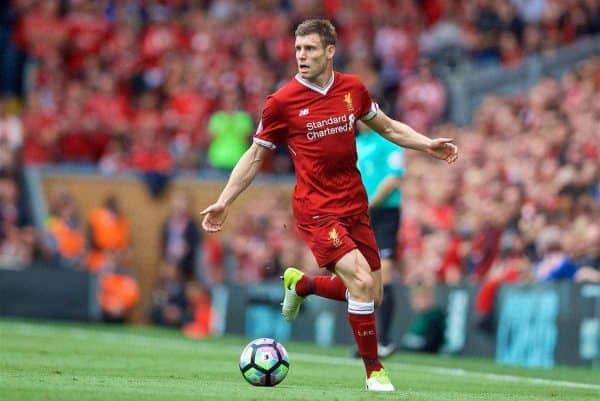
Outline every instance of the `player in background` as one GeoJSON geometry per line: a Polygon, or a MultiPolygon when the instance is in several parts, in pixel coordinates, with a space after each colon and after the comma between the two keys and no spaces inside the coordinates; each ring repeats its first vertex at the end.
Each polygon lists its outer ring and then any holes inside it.
{"type": "Polygon", "coordinates": [[[296,268],[287,268],[282,279],[286,289],[281,312],[288,321],[294,320],[305,297],[312,294],[345,302],[348,306],[348,318],[359,353],[363,360],[366,373],[366,388],[371,391],[393,391],[394,387],[377,355],[377,343],[375,305],[379,305],[382,295],[382,283],[379,254],[367,212],[368,201],[357,167],[356,141],[356,119],[362,120],[372,129],[397,145],[420,151],[450,163],[456,160],[459,151],[449,138],[430,139],[407,126],[386,116],[371,99],[366,88],[357,77],[333,71],[336,37],[335,27],[328,20],[306,20],[298,26],[295,33],[295,54],[299,73],[276,92],[267,98],[253,142],[234,168],[225,187],[216,201],[204,210],[203,228],[209,233],[221,230],[227,216],[229,206],[253,181],[268,151],[279,145],[287,146],[295,167],[296,181],[292,203],[297,230],[310,248],[320,266],[335,272],[334,276],[309,277],[296,268]]]}
{"type": "MultiPolygon", "coordinates": [[[[394,269],[396,261],[397,237],[401,216],[401,200],[400,181],[405,172],[404,157],[404,148],[397,146],[369,128],[363,122],[358,123],[359,133],[357,140],[358,166],[367,194],[369,213],[377,244],[381,261],[381,272],[383,288],[383,294],[380,306],[377,310],[378,333],[379,339],[378,352],[379,357],[384,358],[394,353],[397,347],[391,339],[390,335],[395,309],[395,301],[392,282],[394,269]]],[[[358,356],[356,348],[353,356],[358,356]]]]}

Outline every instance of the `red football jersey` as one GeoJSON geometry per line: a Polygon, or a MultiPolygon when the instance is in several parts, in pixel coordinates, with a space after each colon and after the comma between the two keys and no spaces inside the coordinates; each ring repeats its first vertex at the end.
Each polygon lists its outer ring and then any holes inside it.
{"type": "Polygon", "coordinates": [[[378,111],[378,106],[371,99],[366,88],[358,77],[350,75],[334,72],[329,82],[322,88],[302,79],[299,75],[268,98],[253,142],[274,149],[276,145],[283,144],[287,146],[295,167],[297,181],[293,196],[294,213],[298,223],[310,223],[316,220],[333,216],[348,216],[366,211],[368,204],[367,198],[357,166],[356,135],[355,125],[357,119],[368,120],[372,119],[378,111]]]}

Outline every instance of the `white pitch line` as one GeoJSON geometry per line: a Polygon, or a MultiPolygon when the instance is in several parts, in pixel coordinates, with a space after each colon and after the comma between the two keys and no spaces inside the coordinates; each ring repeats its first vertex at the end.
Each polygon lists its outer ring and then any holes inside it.
{"type": "MultiPolygon", "coordinates": [[[[457,368],[451,368],[425,365],[396,362],[386,362],[384,366],[392,368],[444,375],[485,378],[491,381],[515,382],[542,385],[550,385],[560,387],[589,389],[594,390],[600,390],[600,385],[566,381],[545,379],[532,377],[524,377],[512,375],[481,372],[474,371],[457,368]]],[[[300,353],[293,353],[293,359],[305,362],[314,362],[337,365],[342,364],[350,365],[351,364],[361,364],[360,361],[354,361],[347,358],[331,356],[324,356],[300,353]]]]}
{"type": "MultiPolygon", "coordinates": [[[[67,333],[73,337],[87,339],[91,336],[113,343],[115,342],[122,343],[124,338],[134,341],[138,344],[150,345],[154,347],[164,348],[184,348],[189,351],[191,344],[195,348],[211,348],[212,345],[199,341],[195,342],[185,339],[161,338],[129,333],[99,332],[92,328],[81,328],[59,329],[58,327],[41,324],[19,323],[11,323],[10,330],[21,335],[33,337],[42,334],[50,334],[67,333]]],[[[405,370],[418,371],[429,374],[447,375],[480,378],[498,382],[523,383],[537,385],[545,385],[557,387],[585,389],[600,391],[600,385],[585,383],[560,380],[554,380],[532,377],[524,377],[513,375],[481,372],[457,368],[453,368],[388,361],[386,367],[405,370]]],[[[342,357],[320,355],[294,352],[290,355],[290,359],[308,363],[315,362],[333,365],[361,365],[360,361],[342,357]]],[[[233,353],[239,353],[243,347],[225,346],[219,346],[220,350],[233,353]]]]}

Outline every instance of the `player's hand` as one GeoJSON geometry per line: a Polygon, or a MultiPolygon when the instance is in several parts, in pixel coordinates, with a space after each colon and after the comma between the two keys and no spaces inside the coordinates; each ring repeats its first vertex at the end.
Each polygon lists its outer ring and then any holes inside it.
{"type": "Polygon", "coordinates": [[[200,215],[204,215],[204,218],[202,222],[202,227],[205,231],[210,232],[216,232],[220,231],[223,225],[227,215],[227,207],[219,203],[214,203],[202,211],[200,215]]]}
{"type": "Polygon", "coordinates": [[[428,154],[434,157],[439,159],[444,160],[449,163],[452,163],[456,161],[458,157],[458,150],[457,146],[452,143],[453,139],[449,138],[437,138],[432,140],[428,149],[428,154]]]}

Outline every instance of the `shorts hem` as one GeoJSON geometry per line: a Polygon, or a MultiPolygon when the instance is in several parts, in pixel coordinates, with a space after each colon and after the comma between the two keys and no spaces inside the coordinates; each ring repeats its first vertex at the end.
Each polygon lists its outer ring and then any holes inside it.
{"type": "Polygon", "coordinates": [[[335,252],[329,257],[325,263],[319,263],[320,268],[324,268],[328,270],[333,272],[335,270],[335,266],[340,259],[348,253],[359,248],[356,246],[351,246],[353,247],[341,248],[335,252]]]}

